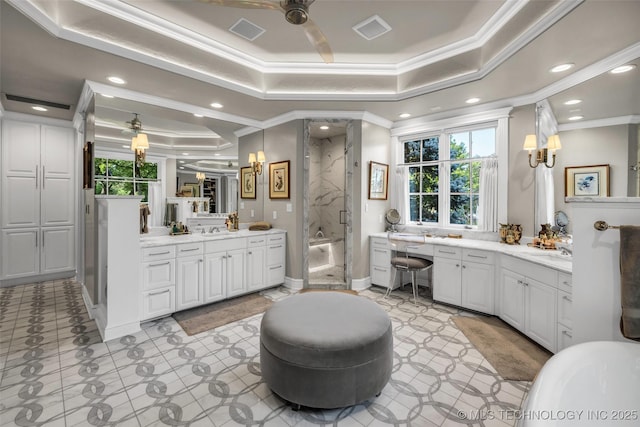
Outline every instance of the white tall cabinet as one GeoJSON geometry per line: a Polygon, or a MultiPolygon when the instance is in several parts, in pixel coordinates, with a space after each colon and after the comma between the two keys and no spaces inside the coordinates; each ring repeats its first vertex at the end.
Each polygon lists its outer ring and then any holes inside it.
{"type": "Polygon", "coordinates": [[[48,125],[16,120],[3,120],[2,127],[1,223],[2,259],[0,279],[4,281],[33,280],[33,276],[68,273],[71,277],[75,271],[75,175],[74,128],[48,125]]]}

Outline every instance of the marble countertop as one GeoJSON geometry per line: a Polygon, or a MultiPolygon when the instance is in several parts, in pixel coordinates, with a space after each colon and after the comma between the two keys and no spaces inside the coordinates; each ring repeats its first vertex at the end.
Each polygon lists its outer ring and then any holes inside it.
{"type": "MultiPolygon", "coordinates": [[[[438,245],[484,250],[488,250],[513,256],[525,260],[568,273],[572,273],[572,257],[568,255],[562,255],[560,251],[556,250],[544,250],[528,246],[524,244],[516,245],[511,245],[493,241],[468,239],[464,238],[459,239],[444,237],[425,237],[425,244],[438,245]]],[[[388,238],[386,232],[370,234],[370,237],[388,238]]],[[[399,233],[415,236],[419,234],[408,233],[399,233]]]]}
{"type": "Polygon", "coordinates": [[[218,240],[223,240],[235,238],[274,234],[286,232],[284,230],[276,229],[253,231],[246,229],[242,229],[237,231],[232,232],[225,230],[209,233],[197,233],[182,235],[177,235],[173,236],[169,235],[143,236],[140,237],[140,247],[143,248],[176,244],[204,242],[218,240]]]}

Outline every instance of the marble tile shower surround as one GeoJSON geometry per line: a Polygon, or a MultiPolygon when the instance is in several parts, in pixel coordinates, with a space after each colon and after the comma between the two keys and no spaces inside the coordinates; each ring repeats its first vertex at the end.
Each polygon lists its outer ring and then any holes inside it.
{"type": "MultiPolygon", "coordinates": [[[[317,139],[313,138],[309,140],[310,163],[309,178],[309,196],[310,200],[309,219],[309,235],[311,239],[321,229],[325,237],[336,243],[344,241],[344,225],[340,223],[340,211],[345,209],[345,135],[324,139],[317,139]]],[[[343,245],[334,248],[334,258],[337,265],[344,265],[343,245]]]]}
{"type": "MultiPolygon", "coordinates": [[[[171,317],[143,323],[141,332],[102,343],[94,321],[89,319],[82,300],[79,284],[72,281],[56,281],[0,289],[0,423],[3,427],[24,426],[64,427],[81,426],[264,426],[268,427],[305,426],[465,426],[511,426],[531,384],[503,380],[451,321],[453,315],[468,313],[433,303],[423,288],[415,306],[408,290],[396,290],[386,299],[380,287],[361,291],[360,296],[376,301],[392,318],[394,341],[393,375],[378,398],[352,407],[333,410],[292,410],[261,381],[259,357],[259,329],[262,313],[189,338],[171,317]]],[[[264,291],[264,295],[276,301],[291,296],[293,291],[280,287],[264,291]]]]}

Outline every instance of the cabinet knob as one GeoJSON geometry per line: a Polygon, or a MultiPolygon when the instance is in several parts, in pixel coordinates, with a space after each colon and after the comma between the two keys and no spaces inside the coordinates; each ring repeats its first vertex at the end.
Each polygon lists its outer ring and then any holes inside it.
{"type": "Polygon", "coordinates": [[[466,269],[466,266],[465,265],[461,266],[465,269],[466,269]]]}
{"type": "Polygon", "coordinates": [[[456,267],[460,267],[460,264],[456,264],[456,267]]]}

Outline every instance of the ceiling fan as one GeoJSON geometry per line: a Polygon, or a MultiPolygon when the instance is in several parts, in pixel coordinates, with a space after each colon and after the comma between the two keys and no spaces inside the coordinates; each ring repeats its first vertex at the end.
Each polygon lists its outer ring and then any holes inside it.
{"type": "Polygon", "coordinates": [[[290,23],[303,26],[305,34],[310,42],[316,49],[325,63],[333,63],[334,60],[332,51],[325,36],[320,29],[309,16],[309,6],[316,0],[284,0],[280,1],[276,0],[201,0],[201,1],[229,7],[279,10],[284,13],[286,20],[290,23]]]}

